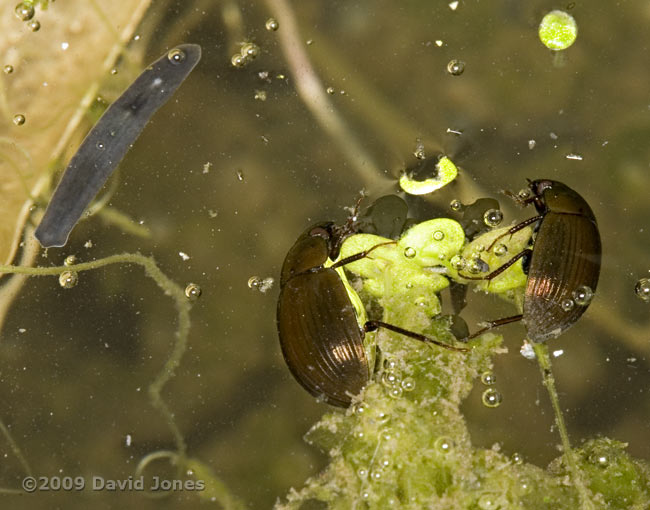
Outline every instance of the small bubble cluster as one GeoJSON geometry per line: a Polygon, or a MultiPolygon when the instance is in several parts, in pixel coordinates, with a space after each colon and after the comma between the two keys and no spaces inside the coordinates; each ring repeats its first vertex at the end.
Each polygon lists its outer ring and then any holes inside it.
{"type": "Polygon", "coordinates": [[[258,56],[260,52],[260,48],[255,43],[247,42],[242,44],[241,48],[239,53],[234,54],[231,58],[231,63],[234,67],[238,68],[242,68],[249,64],[253,60],[258,56]]]}
{"type": "Polygon", "coordinates": [[[638,280],[635,286],[635,293],[637,297],[646,302],[650,302],[650,278],[643,278],[638,280]]]}
{"type": "Polygon", "coordinates": [[[198,284],[194,283],[189,283],[186,287],[184,292],[186,297],[190,300],[195,301],[200,297],[202,293],[202,289],[198,284]]]}
{"type": "Polygon", "coordinates": [[[76,286],[78,282],[78,276],[77,272],[73,271],[63,271],[59,276],[59,285],[63,288],[68,289],[72,288],[76,286]]]}

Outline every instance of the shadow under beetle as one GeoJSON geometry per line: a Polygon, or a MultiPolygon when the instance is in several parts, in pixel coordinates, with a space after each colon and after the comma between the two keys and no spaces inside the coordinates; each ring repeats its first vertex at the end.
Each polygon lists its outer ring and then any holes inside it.
{"type": "Polygon", "coordinates": [[[526,327],[529,339],[534,342],[542,342],[558,336],[575,323],[586,310],[597,286],[601,263],[601,242],[596,220],[592,210],[582,196],[564,184],[557,181],[547,180],[528,181],[532,196],[524,198],[506,192],[522,206],[533,204],[539,214],[514,226],[493,241],[486,251],[491,250],[498,240],[507,235],[511,235],[529,225],[535,224],[533,247],[522,251],[485,277],[460,275],[467,280],[492,280],[521,258],[527,278],[522,314],[488,322],[488,326],[465,338],[469,340],[495,327],[522,320],[526,327]]]}
{"type": "Polygon", "coordinates": [[[380,321],[370,321],[360,324],[354,304],[342,279],[336,269],[367,256],[376,248],[393,242],[379,244],[365,251],[345,258],[328,267],[324,267],[325,262],[337,259],[343,240],[350,234],[350,230],[327,222],[312,226],[299,237],[286,256],[281,272],[280,293],[277,310],[277,324],[282,352],[287,365],[297,381],[314,396],[321,397],[329,404],[347,408],[369,381],[374,368],[374,348],[367,350],[364,340],[366,334],[381,327],[426,343],[430,343],[455,351],[466,352],[470,349],[451,346],[417,333],[380,321]]]}

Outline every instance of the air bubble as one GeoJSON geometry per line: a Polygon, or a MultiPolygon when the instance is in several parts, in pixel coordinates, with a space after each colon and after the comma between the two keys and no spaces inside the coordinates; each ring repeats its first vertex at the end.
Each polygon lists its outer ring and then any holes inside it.
{"type": "Polygon", "coordinates": [[[503,218],[503,213],[498,209],[488,209],[484,214],[483,219],[485,224],[490,227],[496,227],[502,222],[503,218]]]}
{"type": "Polygon", "coordinates": [[[568,312],[572,310],[574,308],[575,304],[573,300],[569,298],[567,298],[561,301],[561,309],[562,307],[563,311],[568,312]]]}
{"type": "Polygon", "coordinates": [[[353,412],[356,414],[363,415],[368,410],[368,406],[365,402],[361,402],[354,405],[353,412]]]}
{"type": "Polygon", "coordinates": [[[390,397],[395,398],[399,398],[402,396],[403,392],[402,388],[399,386],[395,386],[389,390],[389,393],[390,397]]]}
{"type": "Polygon", "coordinates": [[[650,278],[642,278],[636,283],[635,288],[635,294],[642,300],[646,302],[650,302],[650,278]]]}
{"type": "Polygon", "coordinates": [[[70,255],[65,258],[64,263],[65,266],[71,266],[77,263],[77,257],[74,255],[70,255]]]}
{"type": "Polygon", "coordinates": [[[233,67],[239,68],[244,67],[247,63],[246,59],[240,54],[234,54],[231,58],[231,63],[233,67]]]}
{"type": "Polygon", "coordinates": [[[450,209],[453,211],[457,212],[461,210],[462,208],[462,204],[459,199],[455,199],[450,202],[450,209]]]}
{"type": "Polygon", "coordinates": [[[373,470],[370,476],[372,481],[380,481],[382,477],[383,473],[384,472],[380,469],[376,469],[374,470],[373,470]]]}
{"type": "Polygon", "coordinates": [[[15,13],[18,18],[22,21],[28,21],[32,19],[35,13],[35,9],[31,2],[24,1],[15,6],[15,13]]]}
{"type": "Polygon", "coordinates": [[[573,300],[577,305],[582,306],[588,306],[592,299],[594,294],[591,288],[587,286],[580,286],[574,290],[572,294],[573,300]]]}
{"type": "Polygon", "coordinates": [[[73,271],[63,271],[59,276],[59,285],[67,290],[76,286],[78,282],[78,276],[77,272],[73,271]]]}
{"type": "Polygon", "coordinates": [[[389,387],[393,387],[400,384],[400,378],[394,372],[390,371],[384,371],[381,378],[382,385],[389,387]]]}
{"type": "Polygon", "coordinates": [[[489,268],[485,262],[479,258],[475,258],[470,260],[467,266],[467,270],[472,274],[478,274],[487,271],[489,268]]]}
{"type": "Polygon", "coordinates": [[[278,21],[274,18],[270,18],[266,20],[265,26],[266,30],[271,31],[277,31],[279,27],[279,25],[278,21]]]}
{"type": "Polygon", "coordinates": [[[434,443],[434,447],[438,452],[446,454],[450,452],[453,447],[453,443],[451,439],[445,436],[440,436],[442,437],[437,438],[434,443]]]}
{"type": "Polygon", "coordinates": [[[485,385],[489,385],[487,386],[494,385],[496,382],[496,375],[491,370],[487,370],[481,374],[481,382],[485,385]]]}
{"type": "Polygon", "coordinates": [[[523,457],[520,453],[516,452],[512,454],[511,458],[512,462],[516,465],[521,465],[523,462],[523,457]]]}
{"type": "Polygon", "coordinates": [[[493,249],[493,253],[498,256],[504,256],[508,251],[508,247],[504,244],[497,244],[493,249]]]}
{"type": "Polygon", "coordinates": [[[40,30],[41,26],[40,22],[36,20],[30,20],[26,25],[30,31],[31,30],[32,32],[36,32],[40,30]]]}
{"type": "Polygon", "coordinates": [[[413,259],[416,255],[416,253],[417,253],[415,249],[411,247],[406,247],[404,250],[404,256],[409,259],[413,259]]]}
{"type": "Polygon", "coordinates": [[[248,42],[243,45],[241,49],[241,54],[242,56],[251,60],[256,58],[259,54],[260,50],[259,46],[251,42],[248,42]]]}
{"type": "Polygon", "coordinates": [[[15,114],[13,118],[13,122],[16,126],[20,126],[24,124],[26,120],[25,116],[22,114],[15,114]]]}
{"type": "Polygon", "coordinates": [[[274,278],[272,277],[261,278],[257,276],[251,276],[247,283],[249,288],[256,290],[262,293],[266,293],[267,291],[271,289],[274,283],[274,278]]]}
{"type": "Polygon", "coordinates": [[[416,384],[414,379],[410,377],[407,377],[402,381],[401,386],[404,391],[412,391],[416,388],[415,387],[416,384]]]}
{"type": "Polygon", "coordinates": [[[453,59],[447,65],[447,72],[453,76],[457,76],[461,75],[464,71],[465,67],[465,63],[459,60],[453,59]]]}
{"type": "Polygon", "coordinates": [[[364,468],[359,468],[357,471],[357,475],[360,479],[364,480],[367,478],[368,474],[368,470],[364,468]]]}
{"type": "Polygon", "coordinates": [[[482,397],[482,401],[485,406],[491,408],[495,408],[499,406],[502,402],[502,394],[497,390],[493,388],[488,388],[483,392],[482,397]]]}
{"type": "Polygon", "coordinates": [[[460,255],[456,255],[451,258],[450,263],[452,267],[453,268],[457,271],[461,271],[466,268],[467,263],[466,259],[460,255]]]}
{"type": "Polygon", "coordinates": [[[243,182],[244,180],[244,175],[243,170],[239,169],[237,169],[236,172],[236,176],[238,181],[243,182]]]}
{"type": "Polygon", "coordinates": [[[202,293],[202,289],[198,284],[194,283],[189,283],[186,287],[184,292],[186,297],[190,300],[195,301],[200,297],[202,293]]]}
{"type": "Polygon", "coordinates": [[[105,148],[105,144],[102,142],[100,141],[96,143],[96,148],[99,150],[104,150],[105,148]]]}
{"type": "Polygon", "coordinates": [[[589,456],[589,461],[593,464],[602,467],[607,467],[609,464],[609,458],[604,454],[595,452],[589,456]]]}
{"type": "Polygon", "coordinates": [[[445,237],[445,235],[443,231],[438,231],[440,230],[436,231],[435,231],[432,236],[435,241],[442,241],[445,237]]]}
{"type": "Polygon", "coordinates": [[[173,48],[175,49],[170,50],[167,55],[169,61],[173,64],[178,64],[184,61],[186,57],[186,55],[184,51],[178,48],[173,48]]]}
{"type": "Polygon", "coordinates": [[[334,87],[330,87],[332,86],[328,87],[327,88],[326,90],[327,94],[331,95],[335,94],[335,90],[334,87]]]}
{"type": "Polygon", "coordinates": [[[495,494],[482,494],[478,500],[477,505],[481,510],[496,510],[501,506],[499,501],[495,494]]]}
{"type": "Polygon", "coordinates": [[[14,69],[15,68],[11,65],[5,65],[3,69],[5,74],[9,74],[13,73],[14,69]]]}

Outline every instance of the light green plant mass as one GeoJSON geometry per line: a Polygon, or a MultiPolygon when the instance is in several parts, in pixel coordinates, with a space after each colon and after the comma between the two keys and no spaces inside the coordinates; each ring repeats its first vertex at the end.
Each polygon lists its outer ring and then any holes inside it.
{"type": "MultiPolygon", "coordinates": [[[[492,368],[492,357],[499,351],[503,337],[489,333],[471,343],[472,350],[464,355],[381,330],[374,337],[381,351],[374,377],[348,411],[327,413],[306,435],[306,441],[327,453],[331,462],[323,472],[307,481],[301,490],[292,490],[285,501],[276,505],[277,510],[330,508],[335,509],[492,509],[523,508],[528,509],[647,508],[650,503],[650,471],[647,463],[632,459],[625,451],[626,444],[604,438],[588,440],[566,463],[567,456],[559,456],[546,470],[493,450],[474,447],[459,407],[480,374],[492,368]]],[[[502,230],[489,232],[466,246],[461,225],[450,219],[434,219],[413,227],[397,242],[373,250],[370,256],[346,266],[346,271],[361,277],[361,286],[356,286],[364,302],[377,302],[383,309],[382,320],[425,334],[445,343],[453,342],[448,319],[440,316],[439,292],[449,284],[448,277],[458,278],[458,256],[469,259],[477,253],[493,267],[499,259],[509,260],[509,256],[485,254],[485,249],[502,230]]],[[[484,288],[513,298],[526,281],[519,263],[484,288]]],[[[388,240],[376,236],[361,234],[350,237],[342,246],[341,257],[352,255],[388,240]]],[[[503,238],[508,253],[516,254],[527,241],[530,231],[503,238]]]]}

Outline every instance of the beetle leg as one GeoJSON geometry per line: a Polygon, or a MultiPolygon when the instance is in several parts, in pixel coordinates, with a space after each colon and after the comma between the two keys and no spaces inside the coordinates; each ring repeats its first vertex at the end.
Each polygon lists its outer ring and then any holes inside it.
{"type": "Polygon", "coordinates": [[[428,337],[424,335],[407,330],[391,324],[380,321],[367,321],[364,326],[364,332],[370,332],[375,331],[380,328],[383,328],[426,343],[431,343],[450,350],[461,352],[468,352],[469,348],[456,347],[439,341],[428,337]]]}
{"type": "Polygon", "coordinates": [[[330,268],[335,269],[350,263],[357,261],[366,257],[374,250],[379,247],[398,243],[395,241],[389,241],[382,243],[378,244],[369,249],[350,256],[344,258],[340,260],[333,264],[330,268]]]}
{"type": "Polygon", "coordinates": [[[515,322],[522,320],[523,316],[522,314],[504,318],[492,321],[489,321],[487,326],[468,336],[462,339],[459,339],[459,341],[464,342],[479,336],[488,331],[496,327],[515,322]]]}
{"type": "Polygon", "coordinates": [[[518,260],[523,257],[532,255],[532,249],[523,250],[501,266],[487,275],[485,276],[467,276],[460,273],[459,274],[460,277],[468,280],[491,280],[503,272],[511,266],[518,260]]]}
{"type": "Polygon", "coordinates": [[[512,235],[517,232],[534,223],[542,219],[544,215],[539,215],[528,219],[514,226],[507,231],[497,237],[493,241],[488,247],[486,251],[490,251],[496,243],[498,241],[504,237],[508,235],[512,235]]]}

